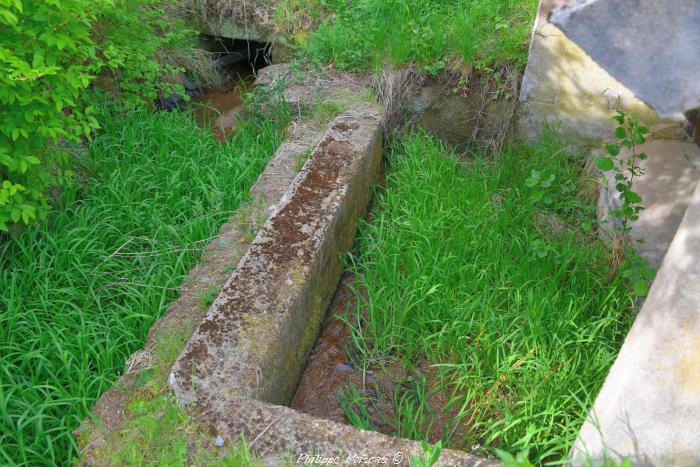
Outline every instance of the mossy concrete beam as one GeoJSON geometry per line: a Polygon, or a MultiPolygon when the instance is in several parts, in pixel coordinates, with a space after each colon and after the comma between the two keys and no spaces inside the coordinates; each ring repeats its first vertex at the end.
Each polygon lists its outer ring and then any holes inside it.
{"type": "MultiPolygon", "coordinates": [[[[421,443],[368,431],[305,414],[286,407],[272,405],[249,399],[237,399],[233,398],[225,410],[209,419],[219,434],[233,444],[242,434],[265,464],[270,466],[289,465],[410,465],[411,454],[423,455],[421,443]]],[[[436,466],[482,467],[502,465],[494,459],[484,459],[459,451],[443,449],[436,466]]]]}
{"type": "Polygon", "coordinates": [[[359,218],[364,214],[371,196],[371,188],[378,176],[382,149],[383,117],[375,105],[360,103],[335,119],[313,151],[310,158],[284,195],[276,210],[264,226],[196,330],[171,372],[169,383],[179,400],[186,403],[195,401],[207,410],[220,412],[240,398],[250,398],[281,405],[290,404],[343,269],[341,255],[351,247],[359,218]]]}

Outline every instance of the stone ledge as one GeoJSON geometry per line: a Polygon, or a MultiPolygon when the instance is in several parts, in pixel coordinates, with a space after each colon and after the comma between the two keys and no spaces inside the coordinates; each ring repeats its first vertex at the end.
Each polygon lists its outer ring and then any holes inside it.
{"type": "Polygon", "coordinates": [[[351,110],[336,118],[302,170],[284,195],[276,211],[267,222],[204,318],[173,368],[168,382],[181,402],[195,402],[208,410],[222,411],[236,398],[249,398],[284,405],[291,402],[331,298],[342,272],[341,254],[352,246],[357,224],[370,200],[371,188],[378,174],[381,156],[383,119],[377,106],[357,103],[351,110]]]}

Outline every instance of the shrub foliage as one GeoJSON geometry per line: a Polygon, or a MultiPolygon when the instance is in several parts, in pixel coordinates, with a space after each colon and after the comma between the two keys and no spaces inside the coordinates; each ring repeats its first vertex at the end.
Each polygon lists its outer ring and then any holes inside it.
{"type": "Polygon", "coordinates": [[[65,152],[57,149],[59,144],[89,138],[99,126],[94,103],[96,98],[130,107],[138,106],[153,99],[164,86],[163,76],[173,71],[172,67],[156,62],[155,52],[185,39],[191,32],[165,14],[166,0],[0,0],[0,151],[0,230],[7,231],[13,222],[27,224],[44,217],[50,198],[50,187],[69,185],[73,174],[65,152]],[[117,93],[120,100],[111,99],[117,93]]]}

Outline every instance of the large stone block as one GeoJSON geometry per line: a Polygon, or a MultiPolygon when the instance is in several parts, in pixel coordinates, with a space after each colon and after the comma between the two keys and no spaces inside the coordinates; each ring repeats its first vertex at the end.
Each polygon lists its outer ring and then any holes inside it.
{"type": "Polygon", "coordinates": [[[700,466],[700,187],[696,189],[643,307],[635,321],[580,433],[572,453],[573,465],[602,465],[604,457],[619,459],[630,458],[635,465],[678,466],[700,466]]]}
{"type": "MultiPolygon", "coordinates": [[[[518,134],[525,139],[535,140],[542,134],[543,123],[557,126],[582,140],[602,140],[613,136],[616,124],[611,119],[617,107],[632,112],[649,127],[663,121],[654,110],[640,100],[627,88],[602,68],[576,44],[567,38],[564,33],[546,18],[556,6],[570,2],[559,0],[541,0],[540,11],[534,28],[526,71],[521,85],[520,100],[516,124],[518,134]]],[[[675,116],[667,121],[684,122],[683,116],[675,116]]]]}
{"type": "Polygon", "coordinates": [[[290,404],[342,271],[341,253],[351,248],[359,218],[367,208],[371,193],[370,187],[376,181],[381,157],[383,122],[377,106],[358,103],[353,109],[336,118],[256,239],[200,324],[173,368],[170,377],[170,385],[181,402],[197,401],[201,407],[216,411],[223,410],[235,398],[246,397],[282,405],[290,404]]]}
{"type": "Polygon", "coordinates": [[[576,0],[567,5],[554,9],[550,21],[560,28],[600,66],[630,89],[638,97],[650,105],[662,116],[666,117],[700,107],[700,54],[696,45],[700,43],[700,3],[696,0],[576,0]]]}

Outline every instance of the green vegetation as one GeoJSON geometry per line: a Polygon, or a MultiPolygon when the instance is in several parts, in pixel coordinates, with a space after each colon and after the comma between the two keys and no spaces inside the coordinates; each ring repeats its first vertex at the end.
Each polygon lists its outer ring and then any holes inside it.
{"type": "MultiPolygon", "coordinates": [[[[209,130],[199,130],[190,114],[135,111],[103,120],[103,130],[85,150],[75,150],[80,182],[62,189],[45,222],[32,225],[0,244],[0,414],[0,464],[66,464],[79,454],[71,432],[87,416],[95,400],[110,387],[123,370],[128,357],[143,346],[149,328],[173,300],[183,279],[221,226],[246,197],[249,189],[280,142],[286,122],[283,112],[276,112],[280,119],[253,119],[241,123],[238,131],[227,141],[219,145],[209,130]]],[[[177,343],[158,345],[165,358],[174,359],[179,352],[177,343]]]]}
{"type": "MultiPolygon", "coordinates": [[[[631,115],[619,110],[617,115],[612,118],[620,125],[616,129],[617,142],[605,145],[607,155],[596,157],[596,164],[601,171],[610,172],[614,177],[616,189],[619,191],[622,204],[619,208],[611,211],[612,217],[617,221],[612,233],[618,233],[623,244],[630,241],[628,235],[632,229],[629,222],[639,220],[639,213],[644,209],[641,196],[634,191],[634,178],[644,175],[644,170],[639,166],[639,162],[645,160],[648,156],[644,153],[638,152],[638,146],[644,143],[649,130],[631,115]],[[629,157],[624,159],[620,156],[622,147],[629,149],[629,157]]],[[[629,247],[630,252],[623,262],[624,275],[631,280],[638,295],[645,296],[650,288],[650,283],[655,276],[656,272],[653,268],[649,268],[643,258],[629,247]]],[[[642,243],[641,239],[637,242],[642,243]]]]}
{"type": "Polygon", "coordinates": [[[130,417],[119,433],[112,435],[120,437],[118,441],[107,445],[107,449],[98,449],[94,455],[98,465],[109,465],[120,466],[125,465],[142,466],[146,465],[171,466],[197,465],[202,466],[258,466],[263,464],[253,457],[244,438],[235,445],[225,445],[217,446],[214,438],[198,425],[182,406],[178,404],[170,394],[162,394],[150,400],[139,399],[128,406],[130,417]]]}
{"type": "MultiPolygon", "coordinates": [[[[525,66],[527,44],[538,2],[534,0],[367,0],[349,2],[345,0],[328,0],[321,3],[327,14],[314,31],[299,37],[303,57],[319,65],[331,64],[341,69],[381,68],[386,65],[395,66],[413,64],[432,74],[436,74],[446,68],[472,68],[491,72],[501,65],[510,63],[520,68],[525,66]]],[[[283,8],[281,16],[286,17],[299,11],[298,2],[286,1],[279,8],[283,8]],[[296,8],[289,8],[292,3],[296,8]]],[[[307,9],[316,12],[321,5],[311,0],[307,9]]],[[[316,13],[313,18],[324,17],[316,13]]]]}
{"type": "Polygon", "coordinates": [[[44,217],[49,205],[51,187],[66,186],[73,178],[73,169],[66,152],[55,147],[62,141],[77,142],[92,135],[98,127],[95,101],[102,101],[125,108],[143,105],[154,100],[161,91],[169,92],[174,87],[166,83],[177,70],[172,64],[182,62],[190,65],[196,62],[192,31],[184,27],[181,21],[166,14],[169,0],[3,0],[0,4],[0,112],[3,117],[0,127],[0,231],[6,231],[15,223],[29,224],[44,217]]]}
{"type": "MultiPolygon", "coordinates": [[[[396,365],[407,370],[396,384],[396,393],[384,395],[393,399],[395,433],[418,439],[440,439],[448,446],[494,455],[496,448],[515,455],[528,448],[534,465],[564,457],[615,357],[632,320],[630,284],[592,227],[596,219],[592,200],[578,194],[588,192],[582,157],[565,154],[565,145],[550,134],[538,147],[512,146],[493,158],[478,154],[463,161],[441,143],[418,131],[396,144],[391,152],[386,191],[380,195],[372,223],[361,226],[359,256],[353,259],[358,303],[348,320],[352,327],[353,353],[359,367],[394,378],[396,365]]],[[[367,424],[357,391],[350,388],[342,402],[353,419],[367,424]]]]}

